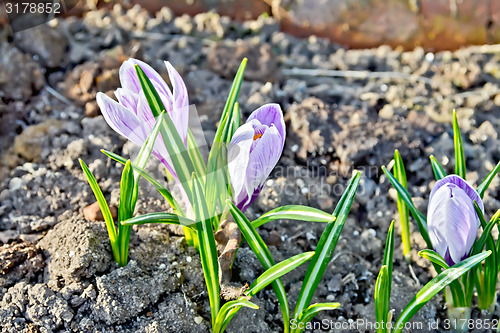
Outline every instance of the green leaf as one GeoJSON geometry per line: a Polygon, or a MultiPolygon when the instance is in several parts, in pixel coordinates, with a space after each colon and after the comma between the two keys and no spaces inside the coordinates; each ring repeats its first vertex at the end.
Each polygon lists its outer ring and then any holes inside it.
{"type": "Polygon", "coordinates": [[[436,158],[432,155],[431,154],[430,159],[434,175],[436,180],[439,180],[447,176],[447,175],[443,168],[439,163],[436,158]]]}
{"type": "Polygon", "coordinates": [[[500,161],[495,167],[487,176],[483,181],[477,188],[477,192],[478,192],[481,198],[483,198],[485,193],[491,182],[498,172],[499,172],[500,168],[500,161]]]}
{"type": "Polygon", "coordinates": [[[340,305],[340,303],[317,303],[311,305],[306,309],[299,315],[298,320],[297,326],[303,327],[302,329],[298,328],[293,331],[299,333],[303,332],[305,328],[307,323],[309,322],[315,317],[322,311],[331,310],[337,309],[340,305]]]}
{"type": "Polygon", "coordinates": [[[241,63],[232,84],[232,86],[224,107],[216,134],[212,146],[215,146],[217,142],[228,142],[231,138],[226,137],[224,141],[222,140],[224,133],[231,125],[231,121],[235,122],[239,119],[230,120],[234,116],[233,109],[235,104],[237,100],[243,79],[244,72],[246,68],[247,62],[247,58],[244,58],[241,63]]]}
{"type": "MultiPolygon", "coordinates": [[[[153,150],[154,146],[162,125],[162,120],[161,116],[164,114],[164,110],[157,119],[151,131],[148,135],[137,156],[134,163],[138,168],[144,169],[148,161],[153,150]]],[[[140,174],[139,172],[136,172],[135,181],[139,178],[140,174]]]]}
{"type": "MultiPolygon", "coordinates": [[[[173,197],[172,194],[155,179],[148,173],[142,168],[139,167],[134,164],[131,164],[135,171],[137,171],[140,175],[151,183],[166,200],[173,209],[175,213],[183,215],[183,211],[182,211],[181,207],[173,197]]],[[[102,149],[101,152],[112,159],[120,163],[125,164],[127,160],[119,155],[109,151],[102,149]]]]}
{"type": "Polygon", "coordinates": [[[106,224],[110,238],[113,242],[116,238],[116,231],[114,223],[109,207],[99,186],[96,180],[82,159],[79,159],[80,164],[95,196],[98,202],[106,224]]]}
{"type": "Polygon", "coordinates": [[[235,132],[241,125],[241,115],[239,105],[239,103],[235,102],[234,105],[231,120],[231,124],[226,133],[223,134],[225,134],[224,141],[226,142],[230,142],[235,132]]]}
{"type": "Polygon", "coordinates": [[[316,248],[314,256],[309,264],[296,305],[293,318],[297,319],[300,313],[309,306],[315,291],[318,286],[327,266],[330,261],[351,207],[358,188],[361,175],[360,171],[355,171],[353,176],[346,189],[340,199],[332,215],[336,218],[334,222],[329,222],[321,236],[316,248]]]}
{"type": "MultiPolygon", "coordinates": [[[[399,193],[397,195],[397,203],[398,211],[400,216],[400,220],[402,231],[401,235],[403,244],[403,252],[405,260],[409,265],[411,262],[411,254],[410,256],[411,249],[410,232],[409,211],[408,207],[404,201],[399,193]]],[[[395,164],[394,167],[394,176],[405,189],[407,189],[407,182],[405,169],[403,161],[401,156],[398,150],[395,150],[394,157],[395,164]]]]}
{"type": "MultiPolygon", "coordinates": [[[[272,267],[268,269],[258,277],[245,293],[245,296],[252,297],[271,283],[294,269],[298,267],[310,259],[314,254],[314,252],[306,252],[292,257],[272,266],[272,267]]],[[[231,320],[240,308],[232,308],[228,313],[225,320],[222,328],[220,332],[223,332],[231,320]]]]}
{"type": "MultiPolygon", "coordinates": [[[[461,283],[457,280],[458,281],[454,281],[450,284],[450,288],[452,295],[454,307],[464,307],[468,306],[466,300],[466,296],[462,287],[461,283]]],[[[441,267],[446,270],[450,268],[446,262],[439,254],[432,250],[427,249],[419,251],[418,255],[429,260],[433,263],[441,267]]],[[[437,268],[436,269],[437,272],[441,272],[437,268]]]]}
{"type": "MultiPolygon", "coordinates": [[[[495,243],[493,238],[490,232],[486,233],[486,248],[487,250],[491,250],[494,252],[492,256],[488,259],[494,261],[495,265],[496,268],[498,258],[497,260],[495,249],[495,243]]],[[[488,226],[483,213],[482,212],[482,211],[475,200],[473,202],[475,210],[478,216],[482,226],[483,230],[487,230],[488,226]]]]}
{"type": "Polygon", "coordinates": [[[389,279],[388,267],[385,265],[383,265],[376,280],[374,297],[376,321],[379,323],[379,328],[377,329],[377,333],[383,333],[387,332],[387,324],[389,309],[389,300],[390,296],[391,286],[389,279]]]}
{"type": "MultiPolygon", "coordinates": [[[[496,288],[498,277],[499,266],[496,248],[494,240],[490,232],[486,233],[486,250],[491,250],[494,254],[485,260],[482,278],[484,281],[480,287],[481,282],[480,278],[475,280],[478,294],[478,307],[482,310],[486,310],[494,300],[494,296],[496,292],[496,288]]],[[[483,230],[488,230],[488,225],[482,212],[476,201],[474,201],[474,206],[481,223],[483,230]]]]}
{"type": "MultiPolygon", "coordinates": [[[[483,249],[486,243],[488,238],[492,237],[491,232],[493,228],[497,223],[498,222],[496,218],[492,218],[488,224],[486,226],[483,231],[479,240],[476,240],[473,247],[472,254],[473,255],[480,253],[483,249]]],[[[479,207],[476,207],[478,203],[475,203],[476,213],[478,209],[482,215],[482,212],[479,207]]]]}
{"type": "Polygon", "coordinates": [[[460,130],[458,123],[457,116],[455,110],[453,110],[453,122],[454,138],[455,160],[455,173],[465,180],[466,178],[466,169],[465,160],[462,141],[460,130]]]}
{"type": "Polygon", "coordinates": [[[214,236],[214,232],[212,228],[212,223],[209,217],[202,186],[197,178],[193,177],[192,181],[193,193],[193,206],[197,220],[196,226],[197,232],[200,256],[209,298],[212,315],[212,326],[215,326],[215,321],[217,317],[220,305],[219,275],[217,249],[214,236]]]}
{"type": "Polygon", "coordinates": [[[428,249],[425,249],[418,252],[418,255],[429,260],[434,263],[440,266],[445,270],[450,268],[448,264],[446,262],[439,254],[432,250],[428,249]]]}
{"type": "MultiPolygon", "coordinates": [[[[387,236],[383,261],[383,265],[387,266],[389,286],[392,286],[392,279],[393,265],[394,243],[394,221],[392,221],[389,228],[387,236]]],[[[388,295],[390,296],[390,289],[388,295]]],[[[389,302],[389,300],[386,301],[389,302]]]]}
{"type": "Polygon", "coordinates": [[[104,218],[106,225],[114,257],[117,262],[120,260],[120,254],[119,247],[115,225],[108,205],[100,188],[95,178],[90,171],[87,166],[82,159],[79,159],[80,164],[96,198],[104,218]]]}
{"type": "Polygon", "coordinates": [[[138,64],[135,64],[135,69],[139,79],[141,86],[154,117],[156,118],[159,117],[162,112],[166,110],[160,97],[150,80],[142,69],[138,64]]]}
{"type": "MultiPolygon", "coordinates": [[[[118,214],[118,222],[132,217],[135,206],[135,201],[137,197],[134,192],[135,188],[134,176],[134,172],[131,166],[131,161],[128,159],[123,170],[120,186],[120,196],[118,214]]],[[[118,262],[119,266],[125,266],[128,261],[128,255],[130,236],[130,226],[124,226],[119,223],[118,226],[118,241],[120,249],[120,261],[118,262]]]]}
{"type": "Polygon", "coordinates": [[[416,221],[418,225],[419,231],[426,243],[428,248],[432,248],[432,244],[429,237],[427,228],[427,224],[425,216],[420,212],[417,209],[414,204],[410,195],[406,189],[399,182],[393,175],[385,166],[382,166],[382,169],[385,174],[398,193],[407,205],[413,217],[416,221]]]}
{"type": "MultiPolygon", "coordinates": [[[[152,152],[162,124],[161,116],[164,113],[161,113],[160,117],[158,117],[151,131],[148,135],[137,156],[134,164],[139,168],[144,169],[150,157],[152,152]]],[[[139,180],[141,173],[134,169],[134,186],[132,202],[132,214],[135,209],[135,206],[137,201],[139,180]]]]}
{"type": "MultiPolygon", "coordinates": [[[[271,283],[294,269],[298,267],[310,259],[315,253],[311,251],[300,254],[285,260],[279,263],[274,265],[259,276],[245,293],[245,296],[252,297],[271,283]]],[[[239,308],[232,308],[228,313],[220,331],[223,332],[229,323],[230,321],[239,310],[239,308]]]]}
{"type": "Polygon", "coordinates": [[[192,200],[192,194],[189,185],[190,176],[195,170],[193,163],[184,143],[177,130],[169,114],[165,112],[165,108],[156,90],[151,82],[139,65],[135,65],[135,68],[138,75],[141,86],[145,94],[149,105],[153,112],[153,116],[162,118],[163,123],[160,129],[161,136],[164,142],[172,163],[173,168],[178,178],[180,184],[186,193],[190,201],[192,200]]]}
{"type": "Polygon", "coordinates": [[[282,276],[293,270],[312,258],[315,252],[311,251],[296,255],[279,263],[274,265],[259,276],[252,284],[246,292],[245,290],[245,295],[252,297],[271,283],[282,276]]]}
{"type": "Polygon", "coordinates": [[[410,302],[403,311],[394,325],[394,333],[402,332],[406,323],[433,297],[452,282],[454,281],[467,272],[473,267],[478,264],[490,255],[492,251],[488,251],[466,259],[460,262],[448,269],[442,272],[423,287],[410,302]]]}
{"type": "Polygon", "coordinates": [[[121,224],[129,226],[134,225],[138,225],[154,223],[168,224],[181,225],[193,228],[196,222],[192,220],[182,216],[171,213],[157,212],[159,213],[150,213],[130,218],[121,222],[121,224]]]}
{"type": "Polygon", "coordinates": [[[200,177],[206,174],[207,170],[206,166],[200,151],[197,143],[190,129],[188,129],[187,141],[188,147],[188,152],[190,157],[193,162],[193,164],[196,174],[200,177]]]}
{"type": "MultiPolygon", "coordinates": [[[[234,220],[237,224],[243,236],[265,270],[269,269],[274,265],[274,261],[270,252],[263,240],[252,225],[251,223],[241,211],[228,199],[227,203],[234,220]]],[[[289,324],[290,320],[289,315],[290,312],[285,290],[282,282],[280,279],[276,279],[272,284],[273,290],[274,290],[279,302],[283,318],[285,332],[289,332],[289,324]]]]}
{"type": "Polygon", "coordinates": [[[232,313],[232,310],[238,310],[242,307],[247,307],[253,309],[260,309],[257,305],[249,301],[245,297],[241,297],[236,300],[230,301],[226,303],[222,306],[218,315],[216,321],[215,325],[213,329],[214,333],[218,333],[223,332],[229,323],[229,320],[228,320],[226,326],[225,324],[227,319],[230,319],[228,315],[232,313]]]}
{"type": "Polygon", "coordinates": [[[335,217],[321,210],[314,208],[306,206],[298,205],[288,205],[286,206],[278,207],[264,214],[252,222],[252,226],[255,228],[259,227],[268,222],[276,220],[284,219],[304,221],[315,222],[321,222],[326,223],[334,221],[335,217]]]}

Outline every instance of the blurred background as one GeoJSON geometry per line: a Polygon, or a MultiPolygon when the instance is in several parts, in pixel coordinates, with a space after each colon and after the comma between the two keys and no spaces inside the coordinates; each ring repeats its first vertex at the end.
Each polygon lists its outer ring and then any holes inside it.
{"type": "MultiPolygon", "coordinates": [[[[91,0],[68,0],[60,2],[64,5],[65,15],[81,15],[85,12],[96,8],[109,7],[119,3],[127,7],[138,3],[152,14],[157,12],[163,7],[169,7],[175,15],[188,14],[192,16],[209,11],[213,11],[240,21],[255,19],[261,15],[272,16],[280,25],[281,30],[297,37],[305,37],[311,35],[327,38],[333,42],[352,48],[361,48],[374,47],[385,44],[394,47],[402,46],[406,50],[421,46],[430,51],[453,50],[465,45],[473,45],[500,42],[500,1],[496,0],[135,0],[113,1],[91,0]]],[[[0,13],[0,22],[4,23],[10,22],[13,27],[16,17],[7,17],[3,7],[0,13]]],[[[36,24],[36,20],[30,17],[28,25],[36,24]]]]}

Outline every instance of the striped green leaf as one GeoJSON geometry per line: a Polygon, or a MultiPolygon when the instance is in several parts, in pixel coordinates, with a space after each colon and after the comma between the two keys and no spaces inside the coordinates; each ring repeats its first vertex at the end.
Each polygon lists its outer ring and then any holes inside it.
{"type": "MultiPolygon", "coordinates": [[[[397,204],[400,220],[402,231],[401,235],[402,239],[403,247],[403,252],[405,260],[409,265],[411,262],[411,257],[410,253],[411,249],[410,233],[409,211],[408,207],[404,201],[399,193],[397,195],[397,204]]],[[[394,167],[394,176],[405,189],[407,189],[407,184],[406,173],[403,161],[401,156],[398,150],[395,150],[394,157],[395,164],[394,167]]]]}
{"type": "Polygon", "coordinates": [[[266,223],[271,221],[284,219],[293,220],[328,223],[334,221],[335,217],[330,214],[318,209],[311,207],[300,205],[288,205],[286,206],[278,207],[264,214],[252,222],[252,227],[257,228],[266,223]]]}
{"type": "Polygon", "coordinates": [[[309,264],[296,305],[293,318],[297,320],[299,315],[308,307],[324,273],[328,264],[330,261],[351,207],[358,188],[361,175],[360,171],[355,171],[353,176],[338,203],[332,215],[336,218],[334,222],[329,222],[326,226],[324,231],[321,236],[315,251],[314,256],[309,264]]]}
{"type": "Polygon", "coordinates": [[[499,171],[500,169],[500,161],[495,167],[487,176],[481,183],[477,188],[477,192],[478,192],[481,198],[485,197],[484,196],[485,191],[486,191],[490,184],[493,179],[499,171]]]}
{"type": "Polygon", "coordinates": [[[215,321],[219,312],[220,304],[219,272],[217,250],[211,220],[209,216],[202,185],[197,177],[193,177],[192,181],[193,195],[193,206],[197,220],[196,227],[197,232],[200,256],[206,284],[208,292],[210,305],[212,314],[212,326],[215,326],[215,321]]]}
{"type": "MultiPolygon", "coordinates": [[[[265,270],[270,269],[275,263],[269,250],[265,243],[251,223],[241,211],[229,200],[227,202],[232,216],[243,236],[265,270]]],[[[289,315],[290,312],[285,290],[282,282],[278,277],[272,284],[273,289],[278,299],[283,317],[284,327],[284,332],[289,332],[289,324],[290,320],[289,315]]]]}
{"type": "Polygon", "coordinates": [[[447,175],[443,168],[439,163],[436,158],[432,155],[430,157],[431,164],[436,181],[437,180],[439,180],[447,176],[447,175]]]}
{"type": "Polygon", "coordinates": [[[432,248],[432,244],[429,237],[428,232],[426,218],[422,213],[418,211],[414,204],[412,199],[405,187],[403,187],[390,171],[388,171],[386,167],[382,166],[383,171],[389,180],[403,200],[407,205],[413,217],[417,222],[419,230],[428,247],[428,248],[432,248]]]}
{"type": "Polygon", "coordinates": [[[156,213],[150,213],[130,218],[121,222],[121,224],[129,226],[134,225],[138,225],[154,223],[167,224],[181,225],[194,228],[196,222],[188,218],[171,213],[158,212],[156,213]]]}
{"type": "Polygon", "coordinates": [[[90,171],[87,166],[82,159],[79,159],[80,164],[89,183],[98,203],[105,221],[114,257],[116,261],[120,261],[120,256],[119,245],[117,237],[117,232],[115,226],[109,207],[99,186],[95,178],[90,171]]]}
{"type": "Polygon", "coordinates": [[[466,165],[463,147],[461,135],[457,117],[455,110],[453,110],[453,121],[454,139],[455,161],[455,173],[461,177],[465,180],[466,178],[466,165]]]}
{"type": "Polygon", "coordinates": [[[460,262],[448,269],[443,271],[434,278],[421,289],[405,308],[394,325],[394,333],[399,333],[403,331],[407,322],[429,301],[438,293],[451,283],[463,275],[490,255],[492,251],[488,251],[466,259],[460,262]]]}
{"type": "Polygon", "coordinates": [[[294,330],[294,333],[299,333],[303,332],[305,328],[307,323],[309,322],[315,317],[322,311],[332,310],[336,309],[340,307],[340,303],[317,303],[311,305],[300,314],[298,318],[297,329],[294,330]],[[298,327],[303,327],[302,329],[298,327]]]}
{"type": "MultiPolygon", "coordinates": [[[[153,185],[169,204],[173,208],[175,213],[178,214],[183,215],[181,207],[173,197],[169,190],[164,187],[153,177],[143,169],[132,163],[133,170],[136,171],[144,178],[153,185]]],[[[122,164],[126,163],[127,159],[119,155],[109,151],[102,149],[101,152],[112,159],[122,164]]]]}

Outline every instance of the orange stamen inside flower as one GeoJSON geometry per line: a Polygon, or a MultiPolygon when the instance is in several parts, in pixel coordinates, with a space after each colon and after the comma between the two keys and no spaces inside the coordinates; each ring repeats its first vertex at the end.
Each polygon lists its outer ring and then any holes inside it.
{"type": "Polygon", "coordinates": [[[254,141],[259,138],[262,137],[263,134],[259,133],[257,134],[255,134],[253,138],[254,141]]]}

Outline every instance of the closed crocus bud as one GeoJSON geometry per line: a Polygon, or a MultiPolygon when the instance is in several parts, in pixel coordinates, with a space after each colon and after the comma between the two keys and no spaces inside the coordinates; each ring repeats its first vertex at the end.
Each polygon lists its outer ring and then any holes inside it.
{"type": "MultiPolygon", "coordinates": [[[[186,145],[187,141],[189,110],[189,104],[186,86],[178,73],[169,62],[165,62],[173,90],[171,90],[159,74],[149,65],[139,60],[131,58],[123,63],[119,71],[121,86],[115,92],[118,102],[101,92],[97,93],[96,100],[108,125],[116,131],[141,147],[154,126],[156,121],[141,85],[134,65],[139,65],[152,83],[161,99],[167,112],[172,119],[179,134],[186,145]]],[[[158,136],[153,149],[152,154],[158,158],[172,175],[176,176],[168,152],[162,139],[158,136]]]]}
{"type": "Polygon", "coordinates": [[[244,212],[252,202],[259,194],[267,178],[278,161],[282,153],[286,134],[285,126],[281,109],[278,104],[266,104],[253,112],[248,119],[247,122],[236,130],[229,145],[228,152],[228,166],[233,196],[233,201],[238,208],[244,212]]]}
{"type": "Polygon", "coordinates": [[[430,194],[427,217],[429,236],[435,251],[445,259],[447,263],[451,266],[463,260],[468,257],[474,244],[480,223],[479,218],[475,210],[473,202],[475,200],[482,211],[484,212],[484,205],[477,191],[473,188],[464,180],[460,177],[456,175],[450,175],[437,182],[430,194]]]}

